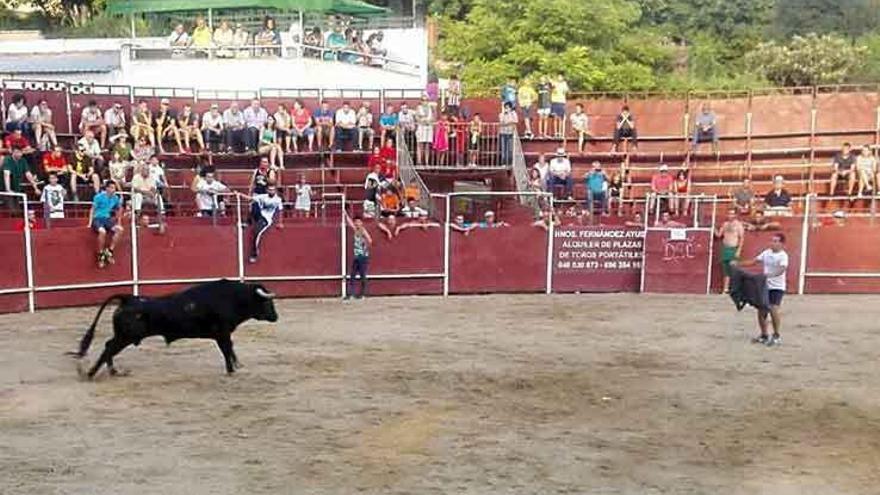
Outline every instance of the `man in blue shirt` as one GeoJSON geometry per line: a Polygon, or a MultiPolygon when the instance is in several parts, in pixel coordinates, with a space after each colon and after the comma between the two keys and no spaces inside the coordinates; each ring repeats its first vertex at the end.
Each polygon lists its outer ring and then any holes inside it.
{"type": "Polygon", "coordinates": [[[318,108],[312,114],[315,124],[317,140],[319,149],[323,147],[325,137],[328,141],[328,148],[332,149],[334,142],[334,133],[333,129],[335,112],[330,109],[330,105],[327,101],[323,101],[318,108]]]}
{"type": "Polygon", "coordinates": [[[501,88],[501,99],[502,107],[509,104],[512,109],[516,110],[517,98],[517,93],[516,80],[512,78],[501,88]]]}
{"type": "Polygon", "coordinates": [[[600,162],[594,161],[592,170],[587,174],[585,178],[587,194],[587,207],[592,214],[595,213],[605,214],[607,210],[606,192],[607,190],[608,177],[602,169],[600,162]]]}
{"type": "Polygon", "coordinates": [[[395,139],[395,133],[398,122],[398,117],[394,110],[394,106],[392,104],[388,104],[384,113],[380,117],[379,123],[382,130],[380,143],[386,143],[386,139],[395,139]]]}
{"type": "Polygon", "coordinates": [[[121,213],[122,199],[116,192],[116,182],[107,180],[103,190],[94,196],[89,218],[89,223],[92,229],[98,234],[97,251],[97,262],[99,268],[103,268],[109,263],[114,264],[114,249],[123,229],[118,223],[121,213]],[[109,233],[109,246],[106,240],[109,233]]]}

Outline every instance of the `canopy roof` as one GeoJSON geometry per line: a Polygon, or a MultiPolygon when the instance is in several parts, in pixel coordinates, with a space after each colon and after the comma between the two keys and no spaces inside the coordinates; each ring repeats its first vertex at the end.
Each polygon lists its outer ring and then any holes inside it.
{"type": "Polygon", "coordinates": [[[108,0],[107,12],[113,14],[125,14],[186,11],[216,9],[274,8],[280,10],[314,12],[331,12],[355,15],[377,15],[386,13],[386,9],[358,0],[108,0]]]}

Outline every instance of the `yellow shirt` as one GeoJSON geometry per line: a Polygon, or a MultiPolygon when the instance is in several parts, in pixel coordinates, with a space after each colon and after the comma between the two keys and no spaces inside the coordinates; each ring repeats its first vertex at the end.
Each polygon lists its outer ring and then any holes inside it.
{"type": "Polygon", "coordinates": [[[194,47],[208,47],[211,45],[212,37],[212,33],[210,28],[206,26],[202,27],[198,27],[194,28],[191,39],[194,47]]]}
{"type": "Polygon", "coordinates": [[[552,103],[566,103],[566,96],[569,89],[568,84],[564,81],[559,81],[552,83],[551,100],[552,103]]]}
{"type": "Polygon", "coordinates": [[[518,91],[517,98],[520,106],[524,108],[530,107],[534,103],[538,96],[536,90],[530,85],[522,85],[518,91]]]}

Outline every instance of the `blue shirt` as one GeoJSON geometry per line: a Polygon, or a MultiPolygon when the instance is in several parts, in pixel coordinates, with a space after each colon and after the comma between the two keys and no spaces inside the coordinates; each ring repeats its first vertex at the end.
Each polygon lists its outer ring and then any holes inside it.
{"type": "Polygon", "coordinates": [[[103,191],[94,196],[93,200],[94,218],[106,219],[112,217],[115,212],[121,205],[121,200],[119,195],[115,194],[111,196],[103,191]]]}
{"type": "Polygon", "coordinates": [[[384,127],[389,126],[396,126],[398,123],[398,118],[397,114],[385,114],[383,113],[380,118],[380,126],[384,127]]]}
{"type": "Polygon", "coordinates": [[[502,87],[501,91],[501,95],[502,103],[507,103],[516,104],[516,97],[517,89],[512,85],[507,84],[502,87]]]}
{"type": "Polygon", "coordinates": [[[317,123],[321,118],[325,118],[329,117],[332,121],[336,113],[330,109],[325,110],[319,107],[319,108],[315,110],[312,114],[312,116],[317,123]]]}
{"type": "Polygon", "coordinates": [[[589,190],[594,193],[601,193],[605,190],[604,187],[606,180],[604,173],[600,171],[599,172],[593,171],[588,175],[586,180],[589,190]]]}

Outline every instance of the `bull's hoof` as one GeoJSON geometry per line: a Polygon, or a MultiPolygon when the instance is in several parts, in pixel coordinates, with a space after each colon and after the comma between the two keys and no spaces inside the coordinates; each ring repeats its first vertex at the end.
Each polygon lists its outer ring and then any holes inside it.
{"type": "Polygon", "coordinates": [[[236,361],[234,364],[234,369],[237,370],[245,367],[244,366],[241,362],[236,361]]]}
{"type": "Polygon", "coordinates": [[[77,373],[81,380],[85,380],[89,379],[87,374],[88,362],[86,359],[78,359],[76,365],[77,373]]]}
{"type": "Polygon", "coordinates": [[[131,373],[130,370],[121,368],[113,367],[115,368],[110,368],[109,372],[111,376],[123,377],[130,376],[131,373]]]}

